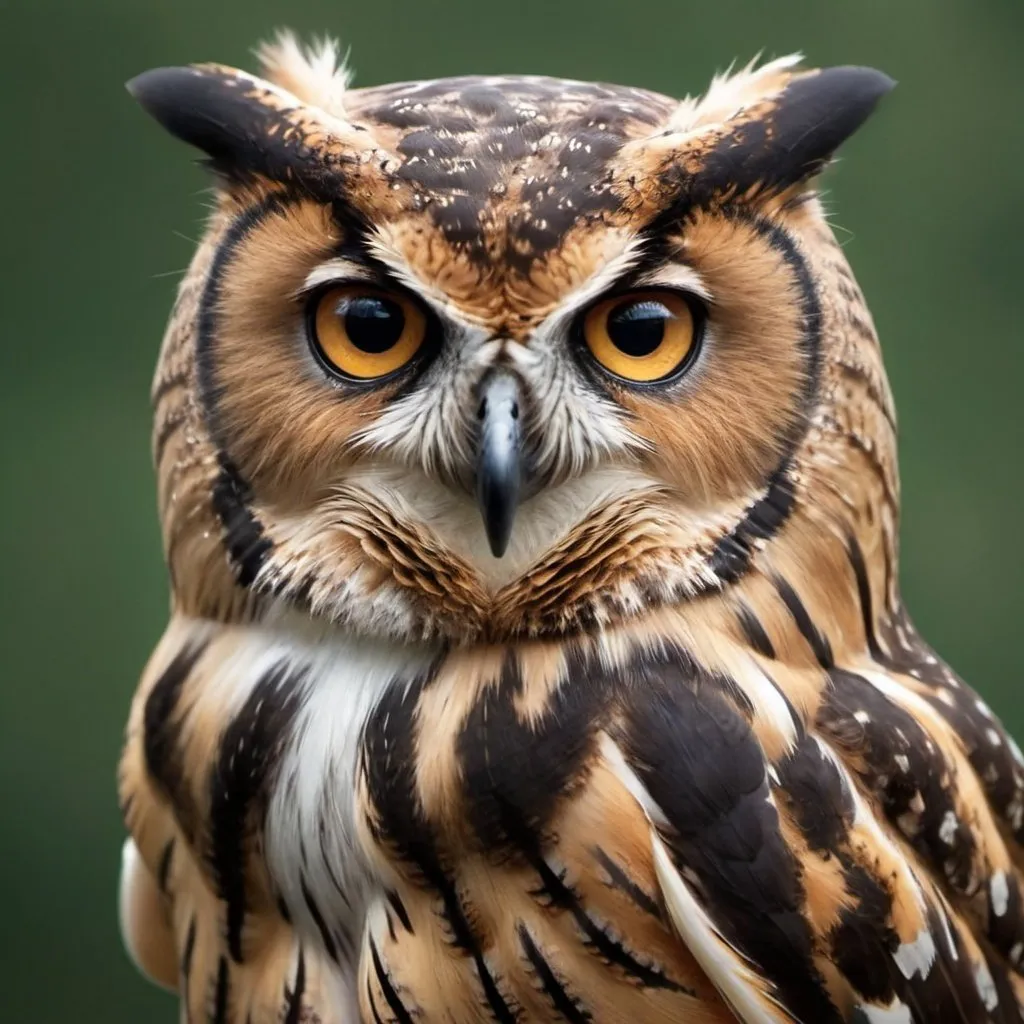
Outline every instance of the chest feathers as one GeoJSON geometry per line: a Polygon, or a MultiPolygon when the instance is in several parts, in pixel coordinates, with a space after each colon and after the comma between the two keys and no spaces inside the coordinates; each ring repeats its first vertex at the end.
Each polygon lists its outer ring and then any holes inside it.
{"type": "Polygon", "coordinates": [[[981,703],[920,643],[906,619],[882,622],[872,645],[848,642],[855,630],[837,631],[814,602],[780,580],[777,601],[696,603],[589,637],[452,649],[364,640],[290,616],[230,627],[176,618],[154,656],[134,708],[124,766],[132,832],[148,865],[171,859],[132,799],[131,778],[144,777],[174,818],[217,906],[218,929],[237,965],[256,962],[272,921],[290,927],[336,981],[338,1005],[360,1006],[364,1019],[408,1020],[395,1007],[434,1019],[547,1019],[553,1007],[572,1020],[580,990],[607,1020],[727,1020],[725,1005],[769,1006],[782,992],[807,1020],[837,1020],[835,1006],[857,1003],[846,977],[882,1007],[917,996],[914,987],[954,971],[977,1000],[994,998],[985,962],[963,920],[926,878],[934,863],[965,898],[992,891],[986,939],[1012,958],[1024,931],[1018,884],[985,795],[1012,828],[1024,785],[1017,753],[981,703]],[[857,951],[865,910],[886,932],[885,976],[864,973],[857,951]],[[761,965],[758,983],[736,968],[743,958],[761,965]]]}

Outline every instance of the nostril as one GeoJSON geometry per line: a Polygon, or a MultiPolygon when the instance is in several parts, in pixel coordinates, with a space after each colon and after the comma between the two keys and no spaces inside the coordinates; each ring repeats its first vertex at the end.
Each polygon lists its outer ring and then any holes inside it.
{"type": "Polygon", "coordinates": [[[517,402],[513,402],[511,409],[511,415],[513,420],[518,420],[519,416],[519,407],[517,402]]]}
{"type": "Polygon", "coordinates": [[[477,415],[479,419],[483,419],[485,417],[487,409],[487,401],[485,397],[481,402],[478,409],[477,415]]]}

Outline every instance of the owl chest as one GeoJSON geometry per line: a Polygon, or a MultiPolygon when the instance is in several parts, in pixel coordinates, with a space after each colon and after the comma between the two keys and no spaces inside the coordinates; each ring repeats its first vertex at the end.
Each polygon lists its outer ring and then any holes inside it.
{"type": "Polygon", "coordinates": [[[524,672],[512,654],[498,673],[466,654],[441,665],[410,688],[387,690],[368,716],[362,735],[363,801],[373,843],[398,872],[419,879],[434,877],[442,864],[452,865],[478,853],[495,864],[523,854],[522,844],[533,837],[542,842],[566,798],[581,787],[598,755],[599,734],[606,721],[610,698],[608,687],[580,685],[581,680],[563,679],[556,686],[524,672]]]}
{"type": "Polygon", "coordinates": [[[432,878],[443,887],[441,864],[451,865],[475,850],[500,860],[521,845],[525,836],[543,837],[564,797],[581,785],[595,752],[609,697],[601,687],[560,686],[536,692],[510,667],[496,677],[472,658],[439,660],[386,649],[352,649],[325,665],[310,685],[281,764],[267,818],[266,842],[269,867],[292,915],[337,956],[356,957],[363,927],[374,905],[391,896],[396,877],[432,878]]]}
{"type": "Polygon", "coordinates": [[[364,923],[374,901],[384,890],[367,836],[366,811],[359,798],[360,765],[364,757],[360,742],[367,723],[387,694],[405,692],[426,669],[434,652],[334,638],[327,642],[289,646],[289,661],[301,692],[299,706],[282,745],[264,819],[264,849],[269,874],[291,921],[312,942],[321,946],[338,965],[352,967],[357,961],[364,923]]]}

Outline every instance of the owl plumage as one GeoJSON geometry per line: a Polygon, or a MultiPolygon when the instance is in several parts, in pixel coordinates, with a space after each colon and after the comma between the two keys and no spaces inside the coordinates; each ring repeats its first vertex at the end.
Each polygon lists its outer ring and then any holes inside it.
{"type": "Polygon", "coordinates": [[[352,90],[330,47],[309,53],[287,36],[262,52],[264,80],[217,64],[147,72],[132,93],[171,132],[204,151],[218,179],[216,208],[176,302],[153,387],[160,517],[173,594],[171,621],[142,678],[130,715],[119,784],[127,826],[120,905],[125,942],[144,972],[179,993],[183,1020],[227,1022],[584,1021],[619,1022],[1010,1022],[1024,1017],[1024,761],[989,709],[918,637],[900,601],[897,577],[898,484],[893,407],[869,311],[814,195],[814,179],[892,84],[871,69],[802,70],[792,57],[717,78],[702,99],[677,101],[639,89],[530,77],[461,78],[352,90]]]}

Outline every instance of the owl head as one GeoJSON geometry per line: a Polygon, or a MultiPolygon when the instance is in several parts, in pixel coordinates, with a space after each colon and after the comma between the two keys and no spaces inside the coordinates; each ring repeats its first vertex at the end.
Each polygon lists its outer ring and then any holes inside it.
{"type": "Polygon", "coordinates": [[[677,100],[636,88],[536,77],[464,77],[351,90],[330,46],[308,52],[285,36],[262,51],[263,78],[216,64],[153,70],[129,83],[132,94],[170,132],[204,152],[216,178],[215,210],[175,305],[153,387],[161,516],[176,605],[185,613],[220,618],[293,614],[403,640],[524,637],[598,627],[645,610],[722,593],[739,580],[795,558],[813,573],[817,541],[862,528],[891,544],[896,517],[891,405],[870,318],[813,190],[813,180],[893,84],[884,74],[861,67],[801,70],[794,56],[716,78],[702,98],[677,100]]]}

